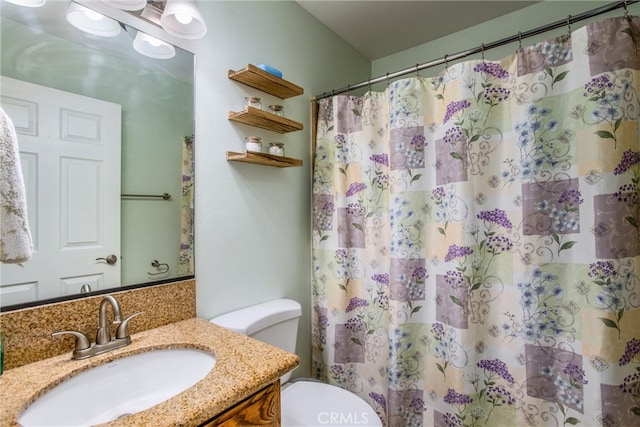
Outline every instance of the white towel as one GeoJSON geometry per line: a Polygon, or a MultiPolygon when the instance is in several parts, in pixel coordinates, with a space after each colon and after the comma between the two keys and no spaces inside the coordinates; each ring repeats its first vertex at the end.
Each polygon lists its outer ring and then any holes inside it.
{"type": "Polygon", "coordinates": [[[31,235],[28,223],[25,188],[20,161],[18,142],[14,124],[2,108],[0,106],[0,263],[15,263],[20,264],[31,259],[33,251],[31,235]]]}

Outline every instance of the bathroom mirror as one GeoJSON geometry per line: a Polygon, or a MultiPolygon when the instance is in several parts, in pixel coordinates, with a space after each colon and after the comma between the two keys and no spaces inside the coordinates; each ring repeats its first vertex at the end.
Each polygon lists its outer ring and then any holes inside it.
{"type": "Polygon", "coordinates": [[[193,101],[194,54],[174,46],[175,56],[164,60],[141,55],[132,45],[139,31],[120,22],[118,36],[103,37],[86,33],[70,25],[66,18],[71,1],[49,0],[40,8],[25,7],[2,1],[0,5],[0,65],[2,106],[16,126],[26,191],[29,222],[35,248],[33,259],[22,266],[0,263],[0,302],[2,311],[78,297],[83,292],[99,293],[112,288],[151,285],[193,277],[192,166],[191,150],[194,138],[193,101]],[[49,157],[48,147],[68,142],[76,148],[97,145],[117,150],[112,163],[92,158],[84,158],[75,151],[57,153],[58,157],[49,157]],[[58,102],[47,119],[45,113],[51,100],[58,102]],[[57,128],[47,128],[48,121],[56,122],[57,128]],[[111,112],[103,116],[103,104],[111,112]],[[58,175],[48,175],[52,166],[58,175]]]}

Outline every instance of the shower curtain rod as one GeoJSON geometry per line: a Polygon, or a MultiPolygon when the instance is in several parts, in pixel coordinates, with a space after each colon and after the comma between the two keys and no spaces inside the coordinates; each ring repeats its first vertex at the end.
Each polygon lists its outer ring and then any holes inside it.
{"type": "Polygon", "coordinates": [[[553,22],[549,24],[508,37],[489,43],[483,44],[477,47],[442,57],[438,59],[401,70],[371,79],[352,85],[326,92],[316,96],[313,100],[318,100],[365,87],[391,79],[453,61],[460,59],[498,47],[517,41],[521,42],[522,39],[538,35],[565,26],[569,26],[573,23],[577,22],[609,12],[619,8],[625,8],[625,16],[627,16],[627,6],[636,3],[640,0],[625,0],[615,2],[575,15],[569,15],[566,19],[553,22]]]}

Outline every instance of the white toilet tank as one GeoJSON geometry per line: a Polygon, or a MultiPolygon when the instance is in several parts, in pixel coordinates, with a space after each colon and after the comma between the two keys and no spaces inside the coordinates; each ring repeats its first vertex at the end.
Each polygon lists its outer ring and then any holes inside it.
{"type": "MultiPolygon", "coordinates": [[[[297,380],[283,386],[281,397],[281,427],[321,426],[325,425],[357,427],[382,427],[382,422],[369,404],[354,394],[335,386],[311,380],[297,380]],[[333,419],[341,421],[334,424],[333,419]]],[[[301,305],[295,301],[287,299],[278,299],[234,311],[209,320],[213,323],[239,333],[247,335],[295,354],[298,320],[301,315],[301,305]]],[[[287,382],[292,373],[287,373],[281,379],[281,384],[287,382]]]]}
{"type": "MultiPolygon", "coordinates": [[[[237,310],[221,315],[210,320],[213,323],[242,334],[249,336],[282,349],[291,353],[295,353],[297,336],[298,322],[302,312],[300,304],[294,300],[286,299],[277,299],[237,310]]],[[[291,372],[281,378],[283,384],[290,378],[291,372]]]]}

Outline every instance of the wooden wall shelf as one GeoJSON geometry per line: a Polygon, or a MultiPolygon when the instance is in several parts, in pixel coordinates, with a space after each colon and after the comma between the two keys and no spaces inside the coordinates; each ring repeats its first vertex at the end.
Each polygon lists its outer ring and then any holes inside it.
{"type": "Polygon", "coordinates": [[[277,167],[298,167],[303,165],[303,161],[298,159],[262,153],[248,151],[240,153],[238,152],[227,151],[226,156],[227,161],[233,161],[277,167]]]}
{"type": "Polygon", "coordinates": [[[281,134],[301,130],[303,129],[303,124],[262,110],[260,109],[248,106],[244,110],[239,112],[229,111],[227,116],[229,120],[250,125],[264,129],[273,131],[281,134]]]}
{"type": "MultiPolygon", "coordinates": [[[[228,78],[282,99],[298,96],[305,92],[302,88],[288,81],[267,72],[249,63],[245,68],[237,71],[228,70],[228,78]]],[[[228,120],[264,129],[282,134],[302,130],[304,124],[249,106],[242,111],[229,111],[227,115],[228,120]]],[[[226,156],[227,161],[231,161],[283,168],[288,167],[302,167],[303,161],[298,159],[256,152],[237,152],[227,151],[226,156]]]]}
{"type": "Polygon", "coordinates": [[[228,77],[231,79],[283,99],[304,94],[304,89],[288,81],[267,72],[249,63],[245,68],[237,71],[231,70],[228,71],[228,77]]]}

